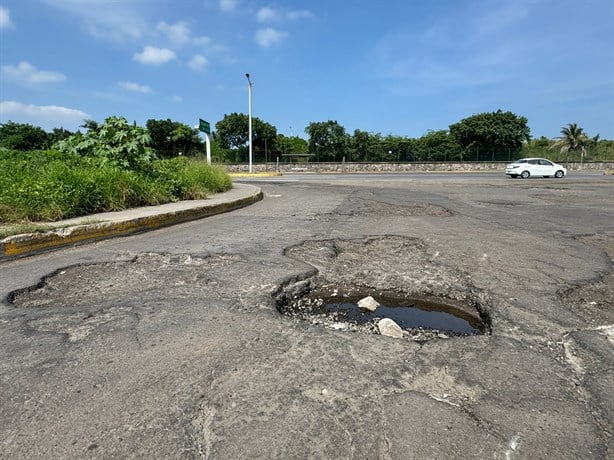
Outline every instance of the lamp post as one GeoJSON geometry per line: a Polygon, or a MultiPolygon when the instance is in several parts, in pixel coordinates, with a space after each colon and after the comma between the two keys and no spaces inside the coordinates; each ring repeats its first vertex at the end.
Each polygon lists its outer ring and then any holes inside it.
{"type": "Polygon", "coordinates": [[[249,173],[252,173],[252,84],[249,73],[245,73],[246,77],[248,81],[248,106],[249,104],[248,111],[248,133],[249,141],[248,139],[249,147],[249,173]]]}

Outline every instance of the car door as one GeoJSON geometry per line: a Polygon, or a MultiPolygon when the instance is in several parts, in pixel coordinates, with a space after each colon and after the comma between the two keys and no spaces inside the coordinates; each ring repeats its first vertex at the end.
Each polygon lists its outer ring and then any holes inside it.
{"type": "Polygon", "coordinates": [[[540,163],[539,159],[530,159],[528,162],[528,168],[527,168],[531,175],[532,176],[538,176],[542,175],[542,167],[540,163]]]}
{"type": "Polygon", "coordinates": [[[554,175],[555,171],[555,169],[553,163],[549,161],[544,159],[540,159],[539,161],[540,165],[539,164],[540,170],[540,175],[545,175],[550,176],[554,175]]]}

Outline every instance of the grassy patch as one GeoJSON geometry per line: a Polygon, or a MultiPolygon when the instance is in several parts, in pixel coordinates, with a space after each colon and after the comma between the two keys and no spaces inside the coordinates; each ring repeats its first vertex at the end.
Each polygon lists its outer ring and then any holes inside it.
{"type": "Polygon", "coordinates": [[[137,170],[123,169],[99,159],[81,157],[52,151],[20,152],[0,150],[0,224],[26,224],[30,222],[53,221],[100,212],[120,210],[138,206],[155,205],[174,201],[199,198],[230,189],[232,185],[230,177],[221,169],[200,161],[183,158],[153,161],[144,168],[137,170]]]}

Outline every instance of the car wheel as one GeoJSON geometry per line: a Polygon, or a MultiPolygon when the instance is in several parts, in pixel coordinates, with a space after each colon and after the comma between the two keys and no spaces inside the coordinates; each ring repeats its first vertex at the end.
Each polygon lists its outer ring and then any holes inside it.
{"type": "Polygon", "coordinates": [[[554,177],[557,178],[562,178],[564,176],[564,172],[561,170],[559,170],[555,172],[554,177]]]}
{"type": "Polygon", "coordinates": [[[526,171],[523,171],[520,175],[521,178],[526,179],[530,177],[530,172],[525,170],[526,171]]]}

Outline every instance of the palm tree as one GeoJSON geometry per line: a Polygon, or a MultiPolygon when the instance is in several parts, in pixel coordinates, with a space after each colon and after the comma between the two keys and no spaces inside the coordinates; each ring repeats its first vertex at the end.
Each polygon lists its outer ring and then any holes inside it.
{"type": "Polygon", "coordinates": [[[561,132],[562,136],[552,145],[552,148],[560,148],[560,153],[567,153],[567,162],[569,157],[569,152],[580,152],[581,164],[582,165],[587,146],[591,143],[591,139],[584,133],[583,129],[575,123],[569,123],[567,127],[562,127],[561,132]]]}

